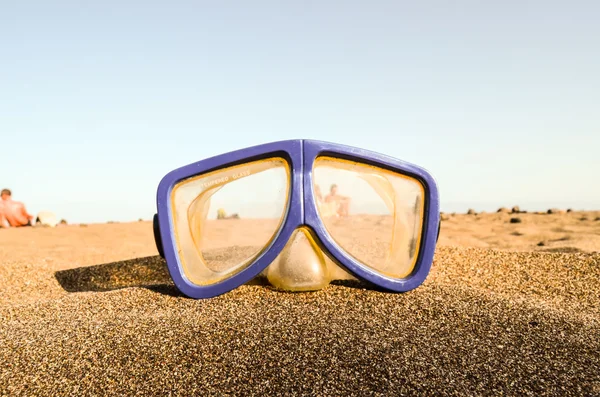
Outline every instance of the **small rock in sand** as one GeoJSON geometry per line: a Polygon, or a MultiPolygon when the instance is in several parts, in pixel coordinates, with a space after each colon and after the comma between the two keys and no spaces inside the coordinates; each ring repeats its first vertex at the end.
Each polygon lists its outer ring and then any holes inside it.
{"type": "Polygon", "coordinates": [[[512,213],[514,214],[519,213],[521,212],[519,206],[514,206],[512,209],[512,213]]]}
{"type": "Polygon", "coordinates": [[[511,218],[510,221],[510,223],[522,223],[522,220],[519,218],[513,217],[515,218],[511,218]]]}
{"type": "Polygon", "coordinates": [[[473,209],[469,209],[467,212],[468,215],[477,215],[477,212],[473,209]]]}

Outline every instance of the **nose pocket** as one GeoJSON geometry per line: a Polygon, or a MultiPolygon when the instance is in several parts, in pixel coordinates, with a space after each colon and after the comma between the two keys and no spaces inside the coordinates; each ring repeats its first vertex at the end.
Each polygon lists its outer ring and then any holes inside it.
{"type": "Polygon", "coordinates": [[[287,291],[312,291],[321,289],[328,285],[330,281],[330,274],[325,257],[307,228],[303,227],[295,230],[283,250],[267,269],[266,275],[270,284],[277,289],[287,291]]]}

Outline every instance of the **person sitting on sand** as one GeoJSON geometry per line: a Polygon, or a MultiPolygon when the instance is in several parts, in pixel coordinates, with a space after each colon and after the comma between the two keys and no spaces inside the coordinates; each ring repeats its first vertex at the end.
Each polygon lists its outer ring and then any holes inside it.
{"type": "Polygon", "coordinates": [[[315,190],[316,202],[321,217],[327,218],[330,217],[338,217],[337,210],[338,206],[336,202],[325,203],[322,194],[321,190],[319,185],[315,185],[315,190]]]}
{"type": "Polygon", "coordinates": [[[330,192],[325,199],[325,203],[337,203],[337,214],[342,217],[349,215],[349,210],[350,198],[348,197],[337,194],[337,184],[332,184],[330,188],[330,192]]]}
{"type": "Polygon", "coordinates": [[[0,226],[8,228],[9,227],[13,227],[32,226],[33,215],[29,214],[26,209],[24,204],[20,202],[12,200],[12,192],[8,189],[3,189],[0,193],[0,226]]]}

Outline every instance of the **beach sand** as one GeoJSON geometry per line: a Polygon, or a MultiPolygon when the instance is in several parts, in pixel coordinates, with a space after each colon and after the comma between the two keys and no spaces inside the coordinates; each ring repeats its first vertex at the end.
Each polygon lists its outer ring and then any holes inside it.
{"type": "MultiPolygon", "coordinates": [[[[404,294],[380,292],[354,281],[336,282],[320,292],[283,294],[263,285],[247,285],[210,300],[193,300],[180,295],[171,282],[163,260],[157,257],[150,222],[103,224],[0,230],[0,395],[487,395],[600,395],[600,212],[574,212],[554,215],[508,214],[454,215],[443,221],[439,244],[430,276],[420,288],[404,294]],[[522,223],[509,223],[517,216],[522,223]]],[[[222,244],[236,220],[219,222],[222,244]]],[[[225,246],[210,247],[216,259],[226,255],[225,246]]],[[[370,235],[378,230],[363,219],[358,224],[370,235]]],[[[229,254],[255,243],[251,238],[229,254]]]]}

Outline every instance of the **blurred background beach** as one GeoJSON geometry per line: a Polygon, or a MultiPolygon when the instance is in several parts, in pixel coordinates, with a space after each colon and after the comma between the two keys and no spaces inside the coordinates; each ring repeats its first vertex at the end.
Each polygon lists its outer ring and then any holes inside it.
{"type": "Polygon", "coordinates": [[[596,3],[529,2],[416,4],[379,1],[367,4],[337,1],[289,4],[266,1],[244,4],[103,2],[94,4],[30,1],[3,5],[0,29],[1,60],[0,131],[3,149],[0,185],[11,189],[15,199],[25,202],[32,213],[51,211],[72,223],[149,220],[155,210],[155,189],[164,174],[175,168],[228,151],[275,140],[311,137],[370,149],[420,165],[431,171],[439,182],[443,211],[493,211],[502,206],[518,205],[530,211],[552,208],[598,210],[600,199],[598,148],[600,144],[599,94],[600,40],[596,3]]]}

